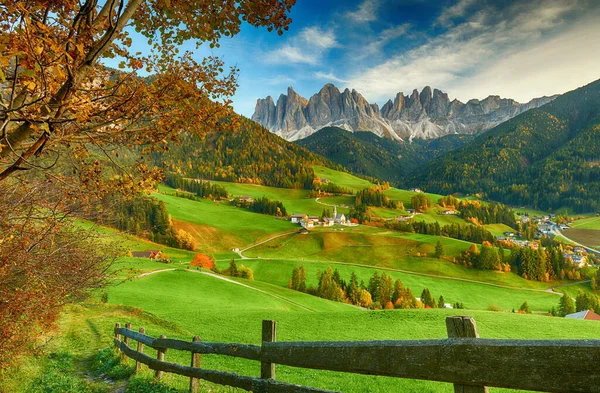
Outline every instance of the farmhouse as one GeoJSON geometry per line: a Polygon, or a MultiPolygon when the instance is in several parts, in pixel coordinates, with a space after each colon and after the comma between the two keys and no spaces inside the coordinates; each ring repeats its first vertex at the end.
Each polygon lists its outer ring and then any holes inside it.
{"type": "Polygon", "coordinates": [[[294,223],[300,223],[305,215],[306,214],[292,214],[291,217],[291,222],[294,223]]]}
{"type": "Polygon", "coordinates": [[[141,258],[158,259],[162,251],[160,250],[146,250],[144,251],[136,251],[132,252],[132,256],[135,258],[141,258]]]}
{"type": "Polygon", "coordinates": [[[324,218],[322,225],[326,227],[328,227],[333,226],[335,222],[333,218],[324,218]]]}
{"type": "Polygon", "coordinates": [[[449,209],[442,211],[441,214],[444,215],[452,215],[456,214],[456,211],[454,210],[449,209]]]}
{"type": "Polygon", "coordinates": [[[573,254],[566,251],[563,255],[565,259],[569,259],[572,261],[573,265],[580,267],[585,267],[587,264],[587,257],[582,255],[573,254]]]}
{"type": "Polygon", "coordinates": [[[243,202],[251,203],[255,201],[254,200],[253,197],[249,196],[239,196],[239,200],[243,202]]]}
{"type": "Polygon", "coordinates": [[[593,320],[600,321],[600,315],[597,314],[590,310],[585,310],[587,311],[582,311],[566,315],[565,318],[583,320],[593,320]]]}
{"type": "Polygon", "coordinates": [[[410,191],[419,193],[423,193],[423,191],[419,188],[413,188],[411,189],[410,190],[410,191]]]}

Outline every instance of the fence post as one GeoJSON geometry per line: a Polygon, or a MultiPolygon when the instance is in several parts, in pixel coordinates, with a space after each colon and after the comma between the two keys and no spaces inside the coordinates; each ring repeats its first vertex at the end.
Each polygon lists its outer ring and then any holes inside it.
{"type": "MultiPolygon", "coordinates": [[[[276,342],[276,321],[270,320],[262,320],[262,342],[276,342]]],[[[261,379],[275,379],[275,364],[268,362],[261,361],[261,379]]]]}
{"type": "MultiPolygon", "coordinates": [[[[201,358],[199,353],[192,352],[191,359],[191,367],[196,368],[200,368],[200,362],[201,358]]],[[[199,389],[199,380],[198,378],[190,377],[190,387],[189,389],[191,393],[197,393],[199,389]]],[[[193,338],[193,342],[197,342],[201,341],[200,337],[198,336],[194,336],[193,338]]]]}
{"type": "MultiPolygon", "coordinates": [[[[157,360],[162,361],[160,362],[164,361],[166,351],[166,347],[165,349],[158,349],[157,352],[157,360]]],[[[163,372],[159,370],[155,370],[155,377],[157,381],[160,381],[163,375],[163,372]]],[[[167,337],[164,335],[160,335],[159,339],[164,339],[167,337]]]]}
{"type": "MultiPolygon", "coordinates": [[[[136,352],[143,353],[144,349],[144,345],[143,343],[138,341],[137,350],[138,351],[136,352]]],[[[137,373],[141,371],[142,363],[136,360],[135,373],[137,373]]],[[[145,334],[145,330],[142,326],[139,330],[139,333],[144,334],[145,334]]]]}
{"type": "MultiPolygon", "coordinates": [[[[130,338],[126,336],[124,336],[124,340],[123,340],[125,344],[129,346],[130,340],[130,338]]],[[[129,322],[128,321],[125,325],[125,329],[126,328],[131,330],[132,324],[129,322]]]]}
{"type": "MultiPolygon", "coordinates": [[[[120,334],[116,331],[121,327],[120,323],[116,323],[115,326],[115,332],[114,330],[115,335],[115,339],[119,341],[121,340],[120,334]]],[[[120,351],[120,349],[117,345],[116,350],[117,353],[121,352],[120,351]]]]}
{"type": "MultiPolygon", "coordinates": [[[[474,319],[469,316],[448,316],[446,320],[447,333],[449,338],[478,338],[479,336],[478,330],[474,319]]],[[[488,388],[483,386],[464,385],[454,384],[454,393],[488,393],[488,388]]]]}

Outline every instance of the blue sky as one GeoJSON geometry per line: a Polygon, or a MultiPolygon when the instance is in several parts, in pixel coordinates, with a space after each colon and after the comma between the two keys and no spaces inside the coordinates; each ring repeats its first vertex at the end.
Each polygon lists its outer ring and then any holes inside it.
{"type": "Polygon", "coordinates": [[[209,53],[221,56],[227,64],[240,67],[239,88],[233,100],[235,111],[251,117],[257,99],[271,95],[275,99],[291,85],[300,94],[308,98],[330,81],[340,88],[355,88],[371,102],[383,103],[400,91],[407,93],[427,85],[445,90],[452,99],[482,98],[494,94],[525,102],[535,97],[565,92],[600,78],[600,1],[594,0],[444,0],[440,1],[424,0],[298,0],[291,13],[293,21],[288,32],[282,36],[246,25],[238,36],[221,41],[221,48],[213,50],[202,49],[197,56],[209,53]]]}

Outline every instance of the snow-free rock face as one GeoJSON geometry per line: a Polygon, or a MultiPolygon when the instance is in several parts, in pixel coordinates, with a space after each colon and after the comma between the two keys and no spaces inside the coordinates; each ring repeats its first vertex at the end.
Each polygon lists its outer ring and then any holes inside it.
{"type": "Polygon", "coordinates": [[[536,98],[525,104],[521,104],[511,99],[503,99],[498,96],[490,96],[483,100],[471,99],[466,104],[456,100],[450,101],[446,93],[426,86],[420,93],[415,89],[411,94],[406,96],[400,91],[393,100],[388,100],[380,109],[377,104],[370,104],[358,91],[346,89],[342,92],[332,84],[326,84],[319,92],[307,100],[296,93],[292,87],[288,88],[287,95],[281,94],[275,105],[273,98],[258,99],[252,119],[288,141],[302,139],[327,126],[336,126],[352,132],[363,131],[370,131],[381,137],[388,137],[394,139],[420,138],[425,139],[437,138],[450,134],[472,134],[489,129],[527,110],[541,106],[553,100],[557,96],[536,98]]]}

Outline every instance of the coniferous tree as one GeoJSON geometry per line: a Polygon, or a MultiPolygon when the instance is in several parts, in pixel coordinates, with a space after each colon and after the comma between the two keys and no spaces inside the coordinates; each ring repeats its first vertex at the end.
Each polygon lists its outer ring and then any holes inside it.
{"type": "Polygon", "coordinates": [[[568,294],[564,294],[561,298],[559,302],[558,315],[562,317],[563,317],[569,314],[576,312],[576,308],[575,304],[572,299],[568,294]]]}
{"type": "Polygon", "coordinates": [[[444,249],[440,239],[439,241],[439,238],[438,240],[435,247],[435,257],[439,259],[443,256],[444,252],[444,249]]]}

